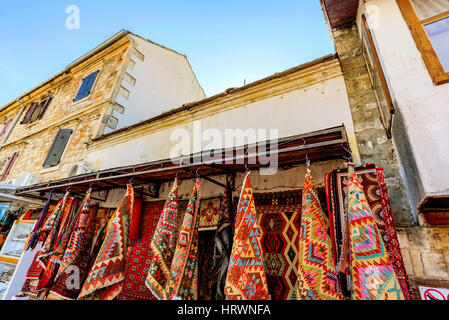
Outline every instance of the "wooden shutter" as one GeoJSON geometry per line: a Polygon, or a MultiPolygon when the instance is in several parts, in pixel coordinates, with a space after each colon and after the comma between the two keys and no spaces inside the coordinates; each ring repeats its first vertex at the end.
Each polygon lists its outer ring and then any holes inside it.
{"type": "Polygon", "coordinates": [[[88,96],[90,93],[93,85],[99,72],[99,69],[91,74],[84,78],[80,88],[74,100],[74,102],[75,102],[84,98],[88,96]]]}
{"type": "Polygon", "coordinates": [[[24,117],[22,121],[21,120],[21,124],[25,124],[29,123],[30,119],[38,105],[38,104],[39,103],[35,102],[31,104],[24,117]]]}
{"type": "Polygon", "coordinates": [[[41,107],[37,118],[40,119],[42,118],[48,107],[52,99],[52,97],[48,97],[43,103],[41,107]]]}
{"type": "Polygon", "coordinates": [[[5,165],[5,166],[1,175],[0,181],[5,181],[8,176],[19,155],[19,152],[14,152],[9,158],[5,165]]]}
{"type": "Polygon", "coordinates": [[[0,138],[3,137],[3,136],[5,133],[9,125],[12,121],[12,118],[11,118],[7,120],[4,126],[0,132],[0,138]]]}
{"type": "Polygon", "coordinates": [[[71,129],[60,129],[57,134],[55,138],[48,154],[44,162],[43,168],[47,168],[52,167],[57,165],[60,163],[61,157],[65,149],[69,139],[74,130],[71,129]]]}

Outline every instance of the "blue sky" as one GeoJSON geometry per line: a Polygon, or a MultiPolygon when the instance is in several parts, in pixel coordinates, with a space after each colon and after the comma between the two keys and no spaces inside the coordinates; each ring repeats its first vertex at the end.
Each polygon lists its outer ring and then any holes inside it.
{"type": "Polygon", "coordinates": [[[242,86],[245,78],[247,83],[334,52],[334,48],[318,0],[245,0],[209,1],[199,0],[183,1],[161,0],[155,1],[131,0],[127,1],[105,0],[59,1],[52,0],[26,1],[16,0],[3,3],[0,12],[0,107],[61,71],[67,65],[122,29],[126,29],[187,55],[200,83],[208,96],[221,92],[228,88],[242,86]],[[74,4],[80,8],[80,30],[70,30],[66,28],[66,7],[74,4]]]}

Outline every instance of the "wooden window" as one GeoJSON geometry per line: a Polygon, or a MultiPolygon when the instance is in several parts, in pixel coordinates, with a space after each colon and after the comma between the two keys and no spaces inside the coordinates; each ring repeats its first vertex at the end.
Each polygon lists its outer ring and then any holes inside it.
{"type": "Polygon", "coordinates": [[[34,112],[38,106],[39,104],[37,102],[33,102],[30,106],[25,114],[24,118],[22,119],[21,124],[25,124],[29,123],[32,116],[34,112]]]}
{"type": "Polygon", "coordinates": [[[19,155],[19,152],[14,152],[7,160],[2,172],[1,176],[0,181],[5,181],[12,169],[19,155]]]}
{"type": "Polygon", "coordinates": [[[392,96],[381,64],[380,58],[377,52],[373,38],[366,19],[365,15],[362,15],[362,49],[365,60],[370,78],[377,100],[382,122],[387,134],[387,138],[391,138],[391,134],[392,120],[395,108],[394,107],[392,96]]]}
{"type": "Polygon", "coordinates": [[[0,132],[0,138],[1,138],[5,135],[6,131],[8,128],[13,119],[11,118],[7,120],[0,132]]]}
{"type": "Polygon", "coordinates": [[[49,97],[41,103],[41,104],[37,118],[37,119],[41,119],[45,113],[48,108],[48,107],[51,102],[52,98],[51,96],[49,97]]]}
{"type": "Polygon", "coordinates": [[[57,134],[49,151],[43,165],[44,168],[48,168],[56,166],[60,163],[63,152],[64,152],[69,139],[73,132],[73,129],[60,129],[57,134]]]}
{"type": "Polygon", "coordinates": [[[91,91],[96,79],[99,72],[99,70],[97,70],[86,77],[84,78],[80,88],[74,100],[73,101],[75,102],[80,100],[90,95],[91,91]]]}
{"type": "Polygon", "coordinates": [[[435,84],[449,83],[449,0],[396,0],[404,18],[407,23],[418,48],[422,55],[428,70],[435,84]]]}

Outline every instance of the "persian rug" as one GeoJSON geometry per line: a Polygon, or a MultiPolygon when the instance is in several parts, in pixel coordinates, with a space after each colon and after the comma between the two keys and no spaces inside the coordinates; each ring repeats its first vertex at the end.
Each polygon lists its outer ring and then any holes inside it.
{"type": "Polygon", "coordinates": [[[121,291],[123,286],[124,272],[128,242],[129,224],[129,217],[133,209],[134,191],[132,186],[128,184],[125,197],[107,224],[105,238],[93,265],[88,274],[85,282],[82,288],[78,299],[88,300],[92,299],[99,300],[113,300],[121,291]]]}
{"type": "Polygon", "coordinates": [[[199,231],[216,230],[219,218],[221,202],[221,197],[217,198],[207,199],[201,200],[200,208],[199,227],[199,231]]]}
{"type": "Polygon", "coordinates": [[[143,202],[143,209],[141,217],[140,238],[136,240],[131,240],[128,249],[126,261],[125,278],[122,291],[117,298],[119,300],[157,300],[145,284],[146,279],[153,257],[153,253],[150,245],[157,227],[160,216],[164,208],[165,201],[158,201],[156,202],[143,202]]]}
{"type": "Polygon", "coordinates": [[[37,299],[40,293],[36,288],[39,282],[40,275],[41,275],[44,269],[37,259],[41,252],[37,251],[29,268],[26,275],[24,283],[21,290],[22,294],[26,295],[33,299],[37,299]]]}
{"type": "Polygon", "coordinates": [[[302,207],[301,226],[299,238],[298,280],[297,285],[297,300],[339,300],[341,299],[336,268],[331,246],[332,245],[330,237],[328,233],[329,225],[328,219],[321,207],[310,168],[308,167],[305,179],[302,203],[302,207]]]}
{"type": "Polygon", "coordinates": [[[272,193],[255,195],[256,210],[261,232],[261,242],[268,287],[269,292],[272,300],[296,300],[296,292],[297,272],[299,227],[301,215],[301,192],[281,192],[279,193],[272,193]]]}
{"type": "Polygon", "coordinates": [[[383,240],[370,209],[369,205],[364,193],[363,188],[356,174],[353,166],[349,166],[348,173],[348,218],[350,253],[350,267],[352,278],[352,300],[403,300],[404,298],[401,288],[397,280],[393,267],[390,262],[383,240]]]}
{"type": "MultiPolygon", "coordinates": [[[[377,168],[373,165],[369,165],[355,169],[378,229],[387,248],[388,254],[406,299],[413,300],[413,296],[400,249],[393,217],[383,170],[382,168],[377,168]]],[[[345,221],[347,221],[347,209],[348,177],[347,170],[336,170],[326,175],[326,192],[328,204],[329,216],[331,228],[331,236],[333,243],[334,255],[339,258],[339,264],[341,264],[343,259],[342,250],[347,233],[345,221]]],[[[340,273],[340,282],[342,290],[346,297],[351,297],[350,284],[350,277],[340,273]]],[[[349,274],[349,269],[345,272],[349,274]]]]}
{"type": "Polygon", "coordinates": [[[261,237],[260,230],[256,215],[256,209],[250,180],[248,172],[244,180],[238,204],[234,238],[231,253],[228,270],[225,288],[225,295],[228,300],[268,300],[269,296],[266,276],[264,267],[263,256],[261,245],[261,237]]]}
{"type": "Polygon", "coordinates": [[[87,274],[90,258],[90,251],[92,244],[93,236],[95,225],[96,206],[90,207],[90,189],[86,195],[79,215],[76,221],[64,254],[54,283],[48,295],[49,300],[57,299],[70,300],[75,300],[78,296],[80,292],[82,284],[87,274]]]}
{"type": "Polygon", "coordinates": [[[152,261],[149,269],[145,283],[155,297],[159,300],[168,300],[168,294],[165,288],[168,280],[171,276],[170,270],[176,245],[177,238],[175,238],[178,222],[177,224],[178,194],[178,181],[176,178],[174,183],[166,201],[164,208],[160,216],[157,227],[154,233],[150,246],[153,253],[152,261]]]}
{"type": "Polygon", "coordinates": [[[227,185],[223,197],[219,218],[217,225],[216,234],[214,240],[214,245],[213,260],[211,276],[211,282],[212,300],[225,300],[224,288],[226,283],[227,272],[233,243],[233,225],[234,213],[232,199],[232,190],[229,181],[227,181],[227,185]]]}
{"type": "Polygon", "coordinates": [[[212,300],[212,282],[213,276],[212,272],[213,266],[214,244],[214,240],[216,232],[213,230],[199,231],[198,258],[198,300],[212,300]]]}
{"type": "Polygon", "coordinates": [[[171,276],[166,285],[166,289],[169,300],[177,299],[186,300],[198,300],[198,238],[199,212],[200,194],[199,190],[201,181],[197,178],[184,218],[183,223],[180,229],[176,247],[171,265],[170,272],[171,276]]]}

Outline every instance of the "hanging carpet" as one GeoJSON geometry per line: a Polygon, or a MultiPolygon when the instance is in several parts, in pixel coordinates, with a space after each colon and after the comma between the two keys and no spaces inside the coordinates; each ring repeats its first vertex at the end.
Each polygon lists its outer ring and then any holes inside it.
{"type": "Polygon", "coordinates": [[[350,267],[352,279],[352,300],[404,300],[402,291],[397,279],[380,233],[378,229],[362,187],[353,166],[349,166],[348,173],[348,216],[350,255],[350,267]]]}
{"type": "Polygon", "coordinates": [[[131,240],[128,249],[126,261],[125,276],[123,288],[122,292],[117,297],[118,300],[157,300],[145,284],[146,279],[153,257],[153,252],[150,245],[157,227],[159,219],[165,203],[164,201],[158,201],[156,202],[143,202],[143,211],[141,217],[140,238],[136,240],[131,240]]]}
{"type": "Polygon", "coordinates": [[[225,294],[228,300],[268,300],[269,296],[261,246],[261,237],[259,225],[257,220],[256,211],[249,174],[248,172],[243,183],[242,189],[239,200],[235,225],[235,231],[225,288],[225,294]]]}
{"type": "Polygon", "coordinates": [[[90,270],[80,293],[78,299],[88,300],[92,299],[101,300],[113,300],[121,291],[123,286],[124,272],[128,242],[129,222],[129,217],[133,208],[134,193],[132,185],[128,185],[126,194],[124,199],[117,209],[107,225],[105,238],[93,265],[90,270]]]}
{"type": "Polygon", "coordinates": [[[168,294],[168,299],[198,300],[198,239],[199,211],[200,194],[199,190],[201,181],[197,178],[184,218],[183,223],[180,229],[176,247],[171,265],[170,272],[171,276],[166,285],[166,290],[168,294]]]}

